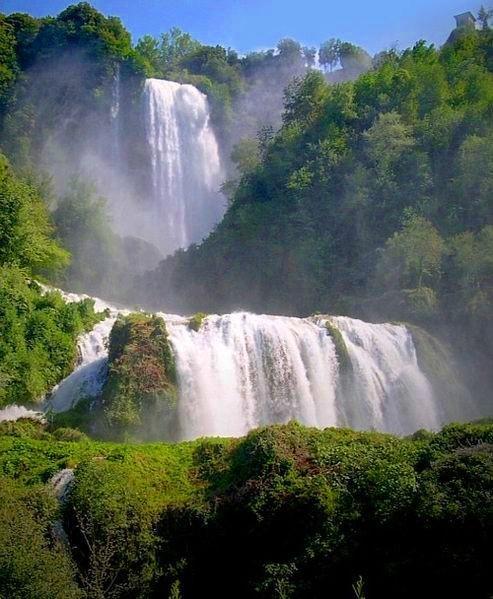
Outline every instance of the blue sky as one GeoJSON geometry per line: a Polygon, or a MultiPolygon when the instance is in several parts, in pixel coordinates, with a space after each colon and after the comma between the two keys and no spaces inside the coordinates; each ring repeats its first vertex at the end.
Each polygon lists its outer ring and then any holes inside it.
{"type": "MultiPolygon", "coordinates": [[[[173,26],[178,26],[203,42],[233,47],[242,53],[252,50],[273,47],[282,37],[292,37],[307,45],[318,45],[327,38],[336,37],[358,44],[373,53],[396,44],[402,49],[412,44],[420,38],[439,44],[443,43],[454,25],[453,15],[468,10],[476,13],[481,0],[473,4],[466,0],[410,0],[404,1],[376,0],[372,2],[365,0],[342,1],[320,0],[92,0],[92,4],[106,14],[119,16],[135,40],[147,33],[157,35],[173,26]]],[[[0,11],[5,12],[27,12],[36,16],[55,15],[72,2],[68,0],[0,0],[0,11]]]]}

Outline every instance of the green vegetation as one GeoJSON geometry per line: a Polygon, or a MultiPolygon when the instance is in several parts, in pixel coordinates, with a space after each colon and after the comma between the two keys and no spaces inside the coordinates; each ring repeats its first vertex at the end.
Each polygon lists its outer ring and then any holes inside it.
{"type": "Polygon", "coordinates": [[[338,327],[330,320],[326,320],[325,326],[334,344],[339,365],[342,373],[346,373],[352,371],[352,365],[346,344],[342,335],[338,327]]]}
{"type": "MultiPolygon", "coordinates": [[[[159,262],[159,252],[141,240],[118,237],[112,232],[104,201],[87,182],[75,177],[89,132],[108,134],[115,81],[121,76],[121,137],[133,141],[127,155],[129,171],[137,174],[148,160],[135,115],[145,75],[192,83],[208,95],[223,148],[232,150],[227,215],[207,240],[164,261],[157,270],[136,279],[134,298],[153,304],[157,298],[175,298],[179,310],[227,311],[239,307],[286,314],[321,311],[409,321],[421,368],[451,403],[463,392],[452,355],[415,323],[437,330],[452,324],[449,337],[474,360],[478,349],[492,356],[493,198],[493,36],[488,9],[480,10],[481,30],[457,29],[441,50],[420,42],[404,52],[386,51],[371,59],[363,49],[333,38],[320,47],[323,72],[313,70],[316,51],[284,38],[276,48],[239,57],[233,50],[202,44],[176,27],[156,40],[146,35],[135,46],[118,18],[106,17],[83,1],[54,17],[37,19],[24,14],[0,15],[0,306],[0,406],[34,403],[72,370],[77,360],[76,338],[99,320],[91,300],[67,305],[58,292],[44,291],[35,280],[46,280],[81,291],[114,295],[116,283],[159,262]],[[48,168],[68,179],[51,181],[43,172],[48,168]],[[276,109],[285,93],[282,123],[276,109]]],[[[493,529],[493,426],[490,420],[446,427],[440,432],[419,431],[409,439],[340,429],[313,430],[294,424],[262,428],[241,439],[208,439],[176,444],[128,444],[91,441],[89,434],[115,439],[155,440],[179,435],[176,414],[176,371],[163,319],[139,313],[119,318],[110,337],[108,378],[99,404],[84,399],[65,414],[49,415],[48,421],[0,422],[0,597],[47,598],[232,597],[286,598],[363,597],[370,599],[432,597],[492,597],[490,548],[493,529]],[[56,500],[50,478],[66,467],[76,474],[63,503],[56,500]]],[[[343,374],[351,377],[351,364],[341,332],[327,319],[343,374]]],[[[137,178],[128,183],[144,198],[148,183],[137,178]]],[[[206,315],[196,311],[188,326],[198,332],[206,315]]]]}
{"type": "Polygon", "coordinates": [[[188,324],[189,328],[194,331],[197,332],[199,331],[202,325],[203,321],[207,316],[208,315],[202,312],[199,312],[195,314],[189,319],[188,324]]]}
{"type": "MultiPolygon", "coordinates": [[[[48,160],[69,161],[73,156],[55,156],[46,142],[50,134],[57,132],[58,121],[67,102],[73,101],[72,108],[77,110],[80,118],[71,120],[67,134],[75,140],[84,138],[89,119],[94,119],[94,111],[109,109],[111,98],[110,87],[117,63],[121,64],[126,74],[143,73],[143,67],[138,56],[132,48],[130,36],[118,18],[104,16],[85,1],[68,7],[57,16],[37,19],[25,14],[15,13],[2,17],[0,24],[0,41],[3,35],[15,40],[10,47],[15,56],[8,56],[9,84],[0,98],[0,102],[7,108],[3,123],[2,146],[17,165],[28,167],[34,165],[39,166],[39,152],[43,154],[45,168],[48,160]],[[65,66],[64,85],[60,87],[58,71],[65,66]]],[[[75,142],[73,151],[78,152],[79,148],[75,142]]]]}
{"type": "Polygon", "coordinates": [[[16,176],[4,155],[0,154],[0,266],[15,265],[25,269],[31,273],[38,273],[44,269],[55,269],[64,266],[68,263],[69,255],[53,239],[53,227],[45,205],[39,191],[34,184],[16,176]]]}
{"type": "Polygon", "coordinates": [[[92,301],[86,300],[78,303],[66,304],[58,292],[43,292],[39,285],[32,280],[33,275],[47,274],[66,265],[70,255],[58,245],[53,236],[54,229],[40,191],[35,184],[17,176],[3,155],[0,155],[0,407],[13,403],[23,404],[39,401],[51,388],[72,371],[77,358],[76,341],[78,335],[92,328],[102,315],[95,315],[92,301]]]}
{"type": "Polygon", "coordinates": [[[76,338],[83,332],[91,329],[104,315],[94,313],[93,300],[84,300],[78,303],[65,303],[58,291],[43,293],[38,285],[26,278],[26,273],[18,267],[0,267],[0,407],[12,403],[23,404],[37,402],[56,384],[73,370],[77,359],[76,338]]]}
{"type": "Polygon", "coordinates": [[[78,599],[85,596],[74,580],[75,571],[70,556],[60,540],[56,540],[52,535],[58,512],[58,507],[55,497],[42,485],[22,486],[13,479],[4,476],[0,481],[0,517],[2,524],[0,528],[0,592],[2,596],[14,599],[78,599]]]}
{"type": "Polygon", "coordinates": [[[111,332],[109,346],[109,365],[108,378],[103,391],[102,399],[104,410],[110,429],[119,434],[130,433],[139,434],[148,438],[173,438],[177,433],[177,424],[174,417],[177,397],[175,365],[164,320],[159,317],[136,313],[117,320],[111,332]]]}
{"type": "Polygon", "coordinates": [[[55,230],[44,199],[42,186],[32,177],[18,177],[4,155],[0,154],[0,406],[16,403],[21,404],[37,402],[56,384],[73,370],[77,359],[76,338],[83,332],[91,329],[103,315],[95,315],[93,301],[87,300],[78,303],[66,304],[58,292],[45,292],[32,280],[33,276],[41,277],[58,272],[69,263],[70,254],[57,243],[54,237],[55,230]]]}
{"type": "Polygon", "coordinates": [[[33,537],[43,530],[33,543],[15,543],[6,558],[16,566],[0,569],[0,593],[5,594],[20,581],[30,581],[32,596],[43,596],[46,580],[53,580],[54,590],[63,579],[71,590],[75,580],[87,597],[147,597],[155,595],[190,597],[203,596],[230,597],[232,587],[237,597],[324,597],[329,586],[334,597],[354,597],[353,587],[367,598],[439,596],[487,598],[492,590],[489,569],[489,541],[492,532],[493,456],[493,428],[491,424],[448,425],[443,431],[406,439],[375,433],[359,433],[342,429],[314,430],[294,424],[259,429],[238,440],[199,440],[191,443],[142,445],[58,441],[46,430],[42,439],[30,439],[11,430],[0,436],[0,488],[20,494],[16,502],[4,501],[0,529],[2,540],[18,525],[33,537]],[[62,468],[75,468],[75,483],[61,511],[68,540],[67,550],[44,540],[51,536],[46,524],[58,517],[46,482],[62,468]],[[44,568],[38,576],[30,576],[35,558],[44,568]],[[76,574],[71,580],[70,559],[76,564],[76,574]]]}
{"type": "Polygon", "coordinates": [[[167,259],[139,285],[143,301],[168,294],[182,310],[225,311],[238,308],[283,313],[340,312],[383,320],[405,319],[428,326],[448,322],[475,344],[491,350],[492,278],[492,132],[493,70],[491,59],[493,32],[489,29],[465,32],[439,50],[422,42],[403,52],[389,51],[376,56],[372,68],[350,83],[330,84],[321,72],[310,72],[287,89],[282,127],[278,132],[259,137],[259,143],[242,145],[233,157],[243,178],[224,188],[230,193],[230,208],[216,230],[201,244],[167,259]]]}

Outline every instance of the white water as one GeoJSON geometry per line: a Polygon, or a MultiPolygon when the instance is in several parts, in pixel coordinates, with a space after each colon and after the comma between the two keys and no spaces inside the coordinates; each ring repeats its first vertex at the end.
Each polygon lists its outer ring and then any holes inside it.
{"type": "Polygon", "coordinates": [[[120,117],[121,89],[121,77],[120,64],[118,63],[116,67],[112,89],[112,102],[110,111],[112,139],[113,143],[113,162],[118,165],[121,157],[120,146],[120,117]]]}
{"type": "MultiPolygon", "coordinates": [[[[62,412],[70,409],[83,398],[96,398],[102,390],[106,378],[109,335],[118,314],[129,314],[128,310],[119,309],[98,298],[90,298],[94,300],[94,308],[96,312],[107,311],[108,317],[95,325],[91,331],[80,336],[78,340],[78,350],[79,358],[76,367],[73,372],[56,386],[52,391],[45,408],[54,412],[62,412]]],[[[58,290],[66,302],[77,302],[90,297],[58,290]]],[[[51,289],[49,287],[43,286],[46,292],[51,289]]]]}
{"type": "Polygon", "coordinates": [[[53,389],[51,398],[48,403],[51,410],[55,412],[67,411],[83,398],[93,398],[98,396],[102,390],[106,377],[108,351],[107,346],[108,338],[115,320],[115,316],[111,316],[96,325],[92,331],[81,336],[78,341],[79,361],[75,370],[57,386],[53,389]]]}
{"type": "Polygon", "coordinates": [[[73,469],[69,468],[66,468],[61,470],[52,476],[49,481],[49,484],[52,488],[57,499],[63,503],[65,502],[67,497],[74,482],[75,478],[75,474],[73,469]]]}
{"type": "Polygon", "coordinates": [[[327,426],[337,423],[335,393],[338,376],[334,346],[324,330],[313,322],[294,318],[261,316],[245,313],[236,313],[228,315],[207,317],[198,333],[193,331],[186,325],[167,325],[175,354],[180,388],[179,416],[184,437],[192,438],[204,435],[241,435],[258,425],[295,419],[306,424],[317,426],[327,426]]]}
{"type": "Polygon", "coordinates": [[[405,434],[412,432],[420,428],[434,429],[440,426],[443,415],[437,404],[430,384],[419,368],[412,336],[403,325],[373,324],[345,317],[336,317],[331,320],[341,332],[349,353],[353,370],[352,385],[343,400],[341,410],[344,423],[356,429],[373,429],[405,434]]]}
{"type": "Polygon", "coordinates": [[[153,243],[165,254],[199,241],[210,232],[224,212],[224,199],[219,192],[222,176],[218,145],[210,124],[209,109],[206,96],[193,86],[157,79],[148,79],[145,84],[144,97],[145,131],[151,159],[152,195],[148,208],[140,215],[142,220],[140,236],[153,243]]]}
{"type": "Polygon", "coordinates": [[[24,406],[20,406],[13,404],[3,409],[0,410],[0,422],[5,421],[15,421],[22,418],[28,418],[38,420],[42,419],[43,415],[38,411],[30,410],[24,406]]]}
{"type": "Polygon", "coordinates": [[[285,422],[294,419],[307,425],[321,427],[345,425],[360,429],[374,429],[403,434],[422,427],[435,428],[440,425],[440,416],[430,385],[418,366],[411,336],[405,327],[386,324],[370,324],[346,317],[332,318],[333,322],[341,331],[347,346],[354,372],[351,385],[342,386],[336,350],[322,320],[236,313],[222,316],[208,316],[197,333],[185,325],[167,324],[176,359],[180,390],[179,417],[184,438],[212,435],[238,436],[257,426],[285,422]]]}
{"type": "MultiPolygon", "coordinates": [[[[185,317],[159,314],[165,319],[176,361],[179,390],[178,413],[181,439],[191,439],[201,436],[240,436],[257,426],[294,420],[315,427],[346,426],[358,429],[373,429],[406,435],[420,428],[435,429],[452,417],[434,395],[429,382],[419,368],[411,334],[403,325],[373,324],[346,317],[331,317],[331,323],[340,330],[348,351],[353,373],[342,375],[333,341],[324,324],[328,317],[298,318],[261,315],[240,312],[221,316],[213,315],[206,317],[198,331],[191,330],[185,317]]],[[[48,404],[49,408],[59,412],[68,409],[82,397],[98,397],[105,381],[107,362],[107,341],[117,313],[126,313],[97,300],[96,307],[110,309],[110,316],[79,340],[80,363],[76,370],[58,386],[48,404]]],[[[68,301],[75,301],[85,296],[63,294],[68,301]]]]}

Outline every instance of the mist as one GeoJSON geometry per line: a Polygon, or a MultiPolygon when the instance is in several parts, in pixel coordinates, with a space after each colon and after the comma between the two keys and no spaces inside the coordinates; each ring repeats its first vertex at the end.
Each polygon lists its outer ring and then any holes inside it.
{"type": "MultiPolygon", "coordinates": [[[[234,51],[202,44],[176,29],[165,38],[140,42],[126,57],[104,56],[80,43],[34,59],[17,84],[13,114],[4,124],[10,151],[20,168],[31,166],[50,175],[52,188],[49,201],[57,237],[72,254],[72,264],[52,282],[78,293],[89,293],[124,305],[184,314],[246,311],[306,318],[316,312],[361,318],[371,322],[406,321],[430,331],[451,346],[459,346],[461,333],[456,334],[458,296],[447,282],[447,277],[466,281],[460,252],[472,249],[480,255],[488,241],[486,209],[470,215],[461,198],[478,187],[470,178],[469,160],[478,155],[488,169],[486,129],[465,121],[456,127],[456,110],[447,105],[448,92],[440,51],[421,42],[402,53],[391,49],[372,58],[360,47],[332,38],[317,48],[308,48],[291,39],[280,40],[277,48],[238,56],[234,51]],[[446,183],[440,150],[432,149],[437,139],[461,147],[454,158],[460,183],[446,183]],[[418,271],[405,253],[421,245],[420,230],[429,232],[430,264],[418,271]],[[421,62],[429,66],[427,94],[419,85],[421,62]],[[456,206],[443,218],[446,194],[456,206]],[[388,80],[381,73],[396,72],[388,80]]],[[[469,375],[481,400],[485,405],[486,381],[469,375]]],[[[457,404],[468,401],[461,381],[456,380],[457,404]]],[[[465,380],[480,360],[474,357],[462,376],[465,380]]],[[[483,296],[470,299],[473,311],[483,296]]],[[[483,286],[481,275],[474,274],[477,285],[483,286]]],[[[441,388],[446,376],[434,385],[441,388]]],[[[441,398],[451,390],[445,385],[441,398]]]]}

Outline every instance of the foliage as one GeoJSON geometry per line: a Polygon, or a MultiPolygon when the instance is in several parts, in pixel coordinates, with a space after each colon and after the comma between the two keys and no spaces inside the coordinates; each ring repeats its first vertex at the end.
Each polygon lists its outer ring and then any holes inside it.
{"type": "Polygon", "coordinates": [[[350,79],[355,77],[366,71],[371,67],[372,59],[365,50],[355,45],[348,42],[343,42],[338,39],[332,38],[321,44],[319,52],[319,61],[323,68],[332,72],[336,65],[340,63],[342,74],[344,79],[350,79]]]}
{"type": "MultiPolygon", "coordinates": [[[[89,442],[67,442],[0,436],[0,479],[30,495],[61,468],[75,468],[75,483],[67,500],[63,521],[80,582],[89,597],[143,597],[155,595],[193,597],[199,594],[228,598],[233,587],[238,597],[324,597],[327,587],[337,597],[415,597],[419,595],[488,597],[491,592],[488,549],[492,526],[492,462],[493,428],[491,424],[448,425],[440,432],[400,439],[389,435],[337,429],[315,430],[292,424],[258,429],[242,439],[205,439],[179,444],[129,445],[89,442]],[[426,591],[417,572],[426,572],[426,591]]],[[[38,558],[37,545],[24,545],[26,559],[38,558]]],[[[7,571],[2,584],[17,584],[7,571]]],[[[0,536],[8,525],[9,518],[1,518],[0,536]]],[[[43,581],[33,577],[33,588],[42,588],[43,581]]],[[[56,547],[51,547],[47,558],[55,555],[56,547]]],[[[35,529],[30,519],[28,530],[35,529]]]]}
{"type": "Polygon", "coordinates": [[[95,293],[97,291],[103,294],[114,286],[115,282],[112,278],[118,275],[118,263],[117,259],[118,239],[109,226],[104,199],[96,195],[94,188],[83,181],[78,179],[73,179],[65,194],[59,199],[58,205],[53,213],[53,218],[56,228],[57,235],[63,245],[69,249],[73,257],[71,264],[58,278],[58,283],[62,286],[67,286],[77,292],[95,293]]]}
{"type": "Polygon", "coordinates": [[[455,284],[453,289],[454,295],[453,306],[460,305],[462,313],[464,311],[471,321],[486,321],[493,305],[491,281],[493,277],[493,226],[486,226],[475,234],[469,231],[457,235],[450,240],[451,263],[450,268],[450,275],[455,284]]]}
{"type": "Polygon", "coordinates": [[[16,44],[14,30],[8,19],[4,16],[0,14],[0,107],[0,116],[5,111],[11,98],[12,88],[16,80],[18,67],[15,48],[16,44]]]}
{"type": "Polygon", "coordinates": [[[119,434],[140,431],[149,438],[166,436],[167,432],[174,433],[174,410],[177,398],[175,365],[164,320],[159,317],[136,313],[117,320],[110,334],[109,349],[109,367],[108,378],[103,391],[103,398],[104,411],[110,427],[119,434]]]}
{"type": "Polygon", "coordinates": [[[399,288],[414,288],[421,289],[426,282],[431,286],[436,285],[439,280],[442,257],[445,251],[444,244],[437,230],[424,217],[412,216],[406,220],[401,231],[395,233],[387,242],[381,258],[382,263],[379,267],[387,280],[395,281],[399,288]]]}
{"type": "Polygon", "coordinates": [[[189,320],[188,325],[190,329],[196,331],[197,333],[200,329],[204,319],[207,317],[207,314],[199,312],[199,313],[194,314],[189,320]]]}
{"type": "Polygon", "coordinates": [[[83,597],[83,593],[74,580],[74,569],[70,557],[60,541],[55,540],[50,532],[55,520],[57,508],[55,499],[43,487],[23,488],[11,479],[3,477],[0,482],[0,595],[14,599],[74,599],[83,597]]]}
{"type": "MultiPolygon", "coordinates": [[[[478,329],[491,326],[488,228],[491,224],[491,159],[493,64],[490,59],[493,33],[489,30],[466,32],[439,50],[421,41],[403,52],[391,50],[378,56],[371,68],[353,82],[329,85],[321,72],[310,72],[287,88],[282,128],[259,143],[258,161],[249,147],[244,161],[242,152],[235,149],[234,159],[241,158],[240,179],[227,186],[231,204],[222,222],[204,242],[163,261],[157,270],[136,282],[136,295],[143,301],[167,297],[166,310],[227,311],[240,308],[289,314],[307,314],[318,311],[382,319],[410,318],[417,323],[452,322],[458,332],[465,322],[471,344],[485,346],[478,329]],[[483,266],[468,260],[465,253],[477,255],[483,266]],[[477,281],[466,290],[466,278],[477,281]],[[480,268],[482,275],[473,275],[473,268],[480,268]],[[458,263],[467,264],[467,276],[458,263]]],[[[244,68],[276,58],[277,54],[245,58],[244,68]]],[[[326,47],[328,55],[338,44],[334,41],[326,47]]]]}
{"type": "Polygon", "coordinates": [[[28,279],[25,272],[16,267],[2,266],[0,270],[0,406],[12,403],[22,404],[39,401],[56,384],[71,372],[75,365],[77,357],[76,340],[79,334],[91,329],[102,316],[95,314],[93,300],[84,300],[78,303],[65,303],[59,293],[49,291],[44,293],[36,283],[28,279]]]}
{"type": "Polygon", "coordinates": [[[331,320],[326,320],[325,326],[334,344],[339,365],[341,372],[348,372],[352,370],[352,365],[347,347],[341,332],[331,320]]]}
{"type": "Polygon", "coordinates": [[[42,270],[60,268],[68,263],[69,255],[53,239],[53,227],[47,209],[36,188],[16,176],[6,158],[0,154],[0,265],[16,265],[32,273],[38,273],[42,270]]]}

